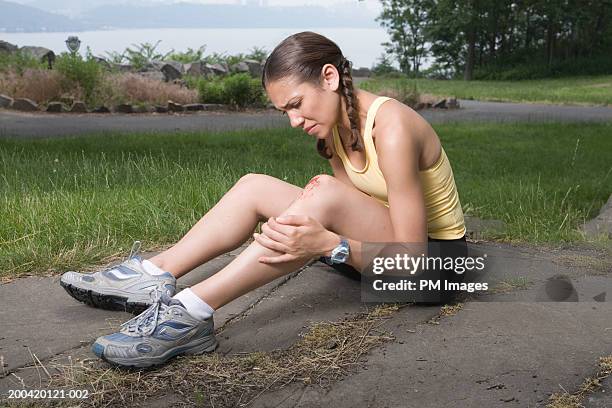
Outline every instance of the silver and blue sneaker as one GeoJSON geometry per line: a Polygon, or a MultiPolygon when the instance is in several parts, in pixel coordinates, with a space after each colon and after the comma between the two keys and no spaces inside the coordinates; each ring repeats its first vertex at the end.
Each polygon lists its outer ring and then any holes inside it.
{"type": "Polygon", "coordinates": [[[158,301],[142,313],[121,325],[120,331],[109,335],[99,337],[92,346],[92,352],[107,362],[119,366],[141,368],[159,365],[178,355],[196,355],[214,351],[218,347],[218,342],[214,334],[214,324],[212,316],[205,320],[199,320],[191,316],[179,300],[170,297],[165,293],[158,293],[158,301]]]}
{"type": "Polygon", "coordinates": [[[60,283],[69,294],[77,300],[92,306],[109,310],[119,310],[137,314],[154,304],[156,291],[166,292],[169,297],[173,296],[176,290],[176,278],[168,272],[160,275],[151,275],[142,266],[143,259],[139,256],[140,242],[136,241],[127,260],[116,266],[99,272],[87,274],[71,271],[65,273],[61,276],[60,283]]]}

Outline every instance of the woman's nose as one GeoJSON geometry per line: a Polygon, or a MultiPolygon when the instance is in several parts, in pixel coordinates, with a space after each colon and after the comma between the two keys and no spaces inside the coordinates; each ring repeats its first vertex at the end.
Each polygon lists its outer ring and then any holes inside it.
{"type": "Polygon", "coordinates": [[[290,119],[290,123],[292,127],[301,127],[304,121],[303,117],[300,116],[302,115],[288,113],[290,119]]]}

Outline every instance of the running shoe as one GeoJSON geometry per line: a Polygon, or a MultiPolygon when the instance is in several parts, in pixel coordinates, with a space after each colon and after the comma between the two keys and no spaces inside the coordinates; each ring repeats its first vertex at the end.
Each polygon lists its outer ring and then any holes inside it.
{"type": "Polygon", "coordinates": [[[161,365],[177,355],[196,355],[214,351],[218,347],[218,342],[214,334],[214,326],[213,317],[201,321],[191,316],[179,300],[170,297],[164,292],[156,291],[159,296],[157,301],[141,314],[122,324],[119,332],[99,337],[92,346],[92,352],[100,358],[114,365],[139,368],[161,365]]]}
{"type": "Polygon", "coordinates": [[[139,256],[140,242],[136,240],[128,259],[118,265],[108,269],[91,274],[87,274],[71,271],[64,273],[60,280],[60,284],[71,296],[79,301],[92,306],[108,310],[118,310],[125,311],[135,314],[139,314],[154,303],[156,290],[163,291],[172,297],[176,290],[176,278],[168,272],[160,275],[151,275],[142,266],[143,259],[139,256]]]}

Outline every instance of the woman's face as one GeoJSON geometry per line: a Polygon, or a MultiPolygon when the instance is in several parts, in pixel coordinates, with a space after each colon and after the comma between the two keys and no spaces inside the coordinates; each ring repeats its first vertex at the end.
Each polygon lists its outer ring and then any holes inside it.
{"type": "MultiPolygon", "coordinates": [[[[318,139],[325,139],[331,132],[334,125],[339,122],[339,113],[341,108],[340,95],[335,91],[338,87],[337,77],[334,83],[333,74],[326,77],[322,75],[322,87],[317,87],[309,83],[299,83],[294,76],[285,77],[268,83],[266,90],[269,97],[275,107],[288,115],[292,127],[300,127],[318,139]]],[[[322,70],[325,74],[326,65],[322,70]]],[[[337,73],[334,66],[333,70],[337,73]]],[[[327,64],[331,67],[334,65],[327,64]]]]}

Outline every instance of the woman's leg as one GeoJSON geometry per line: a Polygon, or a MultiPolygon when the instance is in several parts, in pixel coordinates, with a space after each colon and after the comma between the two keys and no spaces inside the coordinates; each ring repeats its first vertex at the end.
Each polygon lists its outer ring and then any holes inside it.
{"type": "MultiPolygon", "coordinates": [[[[343,183],[328,174],[314,177],[294,202],[278,215],[295,214],[307,215],[316,219],[327,228],[339,234],[364,241],[390,241],[392,236],[392,228],[388,208],[362,192],[343,183]]],[[[254,241],[229,264],[214,275],[196,285],[192,286],[191,290],[213,308],[217,309],[238,297],[279,277],[296,270],[310,261],[310,258],[279,264],[263,264],[257,261],[260,256],[272,256],[280,254],[261,245],[254,241]]]]}
{"type": "Polygon", "coordinates": [[[178,278],[200,265],[217,256],[232,250],[243,244],[252,234],[258,221],[265,220],[272,216],[279,216],[301,192],[301,188],[273,177],[261,174],[247,174],[240,179],[188,232],[185,236],[172,247],[149,260],[162,269],[168,271],[178,278]]]}

